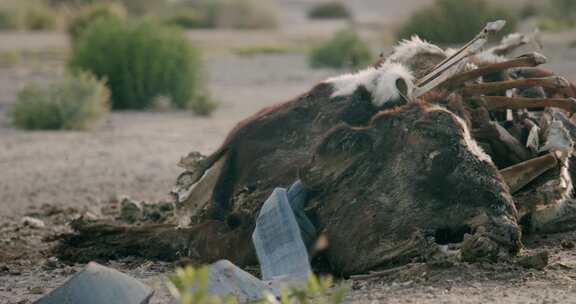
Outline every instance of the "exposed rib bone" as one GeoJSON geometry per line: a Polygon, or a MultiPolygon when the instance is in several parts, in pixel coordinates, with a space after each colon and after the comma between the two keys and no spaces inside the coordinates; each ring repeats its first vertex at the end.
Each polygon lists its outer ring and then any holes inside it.
{"type": "Polygon", "coordinates": [[[572,113],[576,112],[576,98],[532,98],[514,97],[492,96],[473,96],[466,99],[469,101],[477,103],[485,107],[489,110],[521,109],[552,107],[562,109],[572,113]]]}
{"type": "Polygon", "coordinates": [[[534,53],[523,55],[514,59],[507,61],[486,65],[470,71],[455,75],[444,82],[442,85],[448,88],[455,88],[461,86],[464,82],[477,79],[478,78],[485,75],[503,71],[504,70],[512,68],[525,67],[532,67],[540,65],[546,62],[547,60],[545,56],[535,52],[534,53]]]}
{"type": "Polygon", "coordinates": [[[514,193],[521,189],[536,178],[552,168],[558,164],[558,159],[552,152],[543,156],[528,160],[504,169],[500,171],[505,181],[508,185],[511,193],[514,193]]]}
{"type": "Polygon", "coordinates": [[[488,36],[502,29],[506,23],[504,20],[499,20],[487,23],[487,24],[479,34],[452,55],[441,62],[432,69],[431,72],[424,76],[416,82],[416,88],[413,94],[415,98],[429,91],[455,74],[459,72],[466,62],[463,60],[480,51],[483,45],[487,42],[488,36]]]}
{"type": "Polygon", "coordinates": [[[499,123],[495,122],[490,122],[490,123],[496,132],[496,136],[499,141],[506,146],[508,150],[514,154],[518,160],[523,161],[528,160],[532,156],[529,150],[503,127],[499,123]]]}
{"type": "Polygon", "coordinates": [[[509,89],[516,88],[542,87],[555,89],[568,87],[571,84],[564,78],[556,76],[553,77],[524,79],[482,83],[466,85],[463,91],[466,95],[485,94],[505,91],[509,89]]]}

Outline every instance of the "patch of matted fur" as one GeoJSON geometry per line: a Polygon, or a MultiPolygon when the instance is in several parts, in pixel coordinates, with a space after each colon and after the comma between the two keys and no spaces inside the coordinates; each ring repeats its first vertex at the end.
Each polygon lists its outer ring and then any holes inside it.
{"type": "Polygon", "coordinates": [[[399,44],[395,46],[392,53],[386,60],[387,63],[398,63],[405,62],[418,54],[428,53],[429,54],[436,54],[445,56],[446,55],[443,49],[422,39],[416,35],[413,35],[410,39],[406,39],[402,40],[399,44]]]}
{"type": "Polygon", "coordinates": [[[372,95],[372,102],[375,106],[379,107],[390,101],[399,99],[401,95],[396,86],[397,79],[403,79],[408,86],[408,95],[413,89],[413,84],[414,78],[411,72],[401,64],[393,63],[387,63],[377,67],[371,67],[352,74],[346,74],[325,80],[324,83],[329,83],[334,86],[334,90],[331,96],[332,98],[340,96],[352,95],[361,85],[372,95]]]}
{"type": "Polygon", "coordinates": [[[487,162],[492,163],[491,157],[483,151],[483,150],[472,137],[469,129],[467,125],[463,119],[457,115],[445,108],[441,106],[437,105],[431,105],[428,111],[431,112],[435,111],[440,112],[445,112],[451,115],[455,118],[455,122],[459,125],[463,132],[463,144],[467,147],[470,152],[476,156],[479,160],[487,162]]]}

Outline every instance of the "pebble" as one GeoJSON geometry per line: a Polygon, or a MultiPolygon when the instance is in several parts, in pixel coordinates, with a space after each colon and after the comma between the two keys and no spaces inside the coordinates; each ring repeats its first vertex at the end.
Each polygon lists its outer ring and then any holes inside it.
{"type": "Polygon", "coordinates": [[[544,269],[548,264],[549,259],[549,255],[548,251],[542,251],[535,254],[523,256],[519,258],[518,263],[522,266],[526,268],[531,268],[535,269],[540,270],[544,269]]]}
{"type": "Polygon", "coordinates": [[[561,247],[564,249],[574,249],[576,246],[574,242],[572,241],[566,240],[562,240],[561,243],[561,247]]]}
{"type": "Polygon", "coordinates": [[[30,294],[42,294],[44,293],[44,289],[42,287],[36,286],[34,287],[30,287],[28,290],[30,294]]]}
{"type": "Polygon", "coordinates": [[[26,216],[22,218],[21,221],[23,225],[38,229],[45,228],[45,224],[42,220],[35,218],[27,216],[26,216]]]}

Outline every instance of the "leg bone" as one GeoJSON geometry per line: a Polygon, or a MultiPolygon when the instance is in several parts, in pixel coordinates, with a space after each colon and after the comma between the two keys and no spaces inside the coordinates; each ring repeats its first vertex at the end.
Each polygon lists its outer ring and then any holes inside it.
{"type": "Polygon", "coordinates": [[[543,156],[528,160],[504,169],[500,171],[505,181],[508,185],[511,193],[514,193],[521,189],[536,178],[552,168],[558,164],[558,159],[554,154],[550,153],[543,156]]]}
{"type": "Polygon", "coordinates": [[[562,109],[572,113],[576,112],[576,98],[528,98],[518,97],[488,96],[474,96],[467,99],[469,101],[485,107],[489,110],[519,109],[541,108],[550,107],[562,109]]]}
{"type": "Polygon", "coordinates": [[[484,94],[500,92],[515,88],[527,88],[540,86],[545,88],[556,89],[569,87],[569,83],[566,79],[556,76],[551,77],[541,78],[532,78],[526,79],[491,82],[465,85],[463,92],[467,95],[484,94]]]}

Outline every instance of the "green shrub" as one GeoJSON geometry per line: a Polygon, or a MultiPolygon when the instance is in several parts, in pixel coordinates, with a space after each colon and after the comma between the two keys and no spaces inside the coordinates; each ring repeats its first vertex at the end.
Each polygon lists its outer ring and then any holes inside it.
{"type": "Polygon", "coordinates": [[[318,4],[310,8],[307,14],[309,18],[314,19],[329,19],[348,18],[352,15],[345,4],[339,1],[334,1],[332,2],[327,2],[318,4]]]}
{"type": "Polygon", "coordinates": [[[200,93],[202,81],[202,71],[199,51],[191,45],[182,32],[175,28],[164,26],[149,20],[124,22],[108,19],[100,19],[91,25],[74,45],[69,63],[69,67],[73,70],[88,70],[98,77],[106,79],[112,95],[112,105],[114,109],[142,109],[151,107],[156,96],[165,96],[170,98],[176,107],[187,108],[200,93]]]}
{"type": "Polygon", "coordinates": [[[473,38],[484,26],[487,22],[499,19],[506,19],[507,25],[501,34],[504,34],[514,29],[516,24],[516,17],[507,10],[491,6],[484,0],[436,0],[434,4],[416,11],[406,23],[402,25],[397,34],[399,39],[408,38],[413,35],[418,35],[422,38],[435,43],[461,43],[466,42],[473,38]]]}
{"type": "Polygon", "coordinates": [[[83,8],[68,22],[67,31],[73,41],[76,41],[85,30],[94,22],[102,18],[107,18],[121,20],[126,19],[127,14],[125,9],[122,5],[115,3],[101,3],[87,6],[83,8]]]}
{"type": "Polygon", "coordinates": [[[349,30],[343,30],[333,35],[335,36],[311,52],[309,60],[311,66],[315,68],[322,67],[343,68],[348,67],[355,68],[364,66],[370,63],[372,56],[369,46],[354,32],[349,30]]]}
{"type": "Polygon", "coordinates": [[[108,111],[109,92],[104,83],[87,73],[80,73],[75,76],[67,76],[53,82],[46,86],[34,84],[27,85],[19,92],[17,100],[11,112],[13,124],[19,128],[28,129],[85,129],[108,111]]]}
{"type": "Polygon", "coordinates": [[[165,19],[165,23],[169,25],[173,25],[181,27],[185,29],[204,28],[208,27],[207,22],[203,15],[196,10],[191,8],[179,8],[170,16],[165,19]]]}

